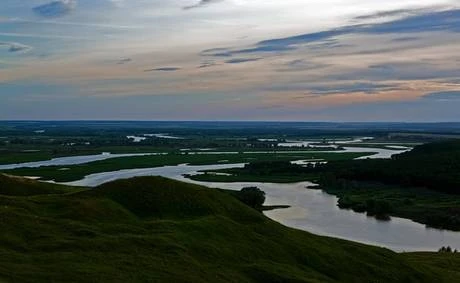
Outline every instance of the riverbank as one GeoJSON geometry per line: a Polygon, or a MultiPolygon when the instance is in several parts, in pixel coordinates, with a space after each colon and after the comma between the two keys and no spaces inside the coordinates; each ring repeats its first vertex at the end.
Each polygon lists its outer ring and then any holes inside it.
{"type": "Polygon", "coordinates": [[[426,225],[433,228],[460,231],[460,195],[446,193],[424,188],[393,185],[387,185],[380,182],[349,180],[337,177],[333,172],[323,172],[323,169],[313,167],[307,168],[286,162],[260,162],[247,165],[242,168],[235,168],[216,170],[206,170],[196,174],[184,176],[195,181],[220,183],[243,182],[257,182],[294,183],[304,181],[310,181],[317,184],[313,189],[320,189],[330,194],[338,197],[338,207],[342,209],[350,209],[358,213],[364,213],[379,220],[387,221],[394,217],[406,218],[426,225]]]}
{"type": "Polygon", "coordinates": [[[343,209],[350,209],[359,213],[365,213],[369,216],[382,220],[391,220],[391,216],[406,218],[426,225],[433,228],[460,231],[460,196],[438,192],[424,188],[411,188],[392,185],[387,185],[375,182],[366,182],[352,181],[341,179],[321,178],[318,186],[313,189],[320,189],[328,193],[338,197],[338,206],[343,209]]]}
{"type": "MultiPolygon", "coordinates": [[[[303,159],[310,159],[319,158],[327,161],[338,160],[348,160],[374,154],[370,148],[369,151],[359,152],[313,152],[309,151],[275,152],[246,152],[242,153],[234,152],[201,152],[198,154],[189,153],[179,154],[161,154],[155,153],[152,155],[133,156],[119,157],[95,161],[84,163],[85,160],[79,160],[82,164],[71,165],[75,161],[70,161],[70,165],[65,165],[65,161],[61,160],[60,165],[37,167],[41,164],[47,165],[50,162],[34,163],[37,168],[20,168],[5,170],[1,170],[5,173],[23,176],[34,176],[41,177],[42,180],[53,180],[57,182],[69,182],[81,179],[88,175],[103,172],[107,172],[126,169],[135,169],[177,165],[182,164],[201,165],[244,163],[256,161],[282,160],[289,161],[303,159]]],[[[19,164],[15,167],[20,167],[23,165],[19,164]]],[[[95,156],[96,159],[101,156],[95,156]]]]}

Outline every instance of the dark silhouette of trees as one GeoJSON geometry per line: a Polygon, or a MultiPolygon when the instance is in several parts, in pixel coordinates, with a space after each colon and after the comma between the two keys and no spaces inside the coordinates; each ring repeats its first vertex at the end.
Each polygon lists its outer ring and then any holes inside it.
{"type": "Polygon", "coordinates": [[[258,209],[260,209],[263,205],[265,201],[265,192],[256,187],[245,187],[237,194],[237,198],[244,203],[249,206],[258,209]]]}
{"type": "Polygon", "coordinates": [[[450,246],[444,247],[445,246],[441,247],[438,251],[438,252],[443,253],[456,253],[459,252],[455,249],[456,250],[452,250],[452,248],[450,246]]]}
{"type": "Polygon", "coordinates": [[[331,172],[336,178],[341,179],[367,181],[375,181],[387,184],[392,184],[410,187],[423,187],[446,193],[455,194],[460,194],[460,140],[441,142],[417,146],[413,151],[394,156],[392,159],[385,160],[375,159],[340,161],[330,162],[325,165],[319,166],[315,169],[325,172],[331,172]]]}

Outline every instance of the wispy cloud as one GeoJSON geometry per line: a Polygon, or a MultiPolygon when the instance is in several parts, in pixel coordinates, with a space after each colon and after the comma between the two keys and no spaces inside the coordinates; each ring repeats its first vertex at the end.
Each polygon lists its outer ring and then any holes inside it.
{"type": "Polygon", "coordinates": [[[132,59],[130,58],[122,58],[116,63],[120,65],[128,63],[132,61],[132,59]]]}
{"type": "Polygon", "coordinates": [[[75,8],[77,4],[77,0],[57,0],[59,1],[55,1],[32,8],[34,12],[38,15],[43,16],[41,17],[51,18],[60,17],[68,14],[75,8]]]}
{"type": "Polygon", "coordinates": [[[370,14],[358,16],[353,19],[358,20],[371,20],[384,18],[391,17],[400,16],[405,17],[413,15],[427,10],[417,9],[397,9],[399,10],[383,11],[382,11],[370,14]]]}
{"type": "Polygon", "coordinates": [[[162,67],[158,68],[148,69],[144,70],[144,72],[150,72],[157,71],[168,72],[172,72],[180,70],[182,68],[176,67],[162,67]]]}
{"type": "MultiPolygon", "coordinates": [[[[12,19],[6,19],[4,20],[13,23],[28,23],[36,25],[54,25],[81,27],[88,27],[104,29],[116,29],[125,30],[123,29],[129,30],[142,29],[146,26],[138,25],[126,25],[108,24],[100,23],[78,22],[72,22],[64,21],[61,19],[51,19],[47,20],[43,19],[37,20],[32,20],[20,18],[14,18],[12,19]]],[[[1,17],[0,20],[1,23],[1,17]]]]}
{"type": "Polygon", "coordinates": [[[206,68],[214,66],[218,65],[217,64],[215,61],[205,61],[201,63],[202,64],[197,67],[199,68],[206,68]]]}
{"type": "MultiPolygon", "coordinates": [[[[241,49],[231,50],[216,53],[206,52],[204,54],[210,56],[219,56],[223,55],[230,56],[236,54],[278,52],[292,51],[305,46],[308,48],[331,48],[342,47],[334,40],[340,36],[361,34],[366,35],[372,35],[398,33],[404,34],[441,31],[459,33],[460,31],[460,9],[453,10],[429,12],[418,14],[382,23],[371,24],[353,25],[317,32],[282,38],[271,39],[258,42],[255,46],[241,49]],[[317,46],[311,44],[321,44],[317,46]]],[[[385,14],[398,13],[402,11],[396,11],[394,12],[385,12],[385,14]]]]}
{"type": "Polygon", "coordinates": [[[217,3],[222,1],[224,0],[200,0],[199,2],[193,5],[183,7],[184,10],[188,10],[196,8],[198,8],[206,6],[210,4],[217,3]]]}
{"type": "Polygon", "coordinates": [[[13,37],[29,38],[50,39],[64,39],[81,40],[85,40],[89,38],[87,37],[70,35],[66,35],[48,34],[44,34],[24,33],[4,32],[0,32],[0,36],[13,37]]]}
{"type": "Polygon", "coordinates": [[[454,91],[436,92],[425,95],[421,98],[426,99],[440,101],[450,101],[454,100],[459,101],[460,99],[460,89],[456,91],[454,91]]]}
{"type": "Polygon", "coordinates": [[[0,48],[2,47],[6,47],[8,51],[8,52],[15,53],[24,53],[28,52],[33,49],[31,46],[30,46],[15,42],[0,42],[0,48]]]}
{"type": "Polygon", "coordinates": [[[327,64],[318,62],[314,62],[302,59],[296,59],[290,61],[286,63],[283,67],[276,70],[278,72],[287,72],[300,71],[304,71],[320,69],[325,68],[331,66],[331,64],[327,64]]]}
{"type": "Polygon", "coordinates": [[[386,84],[366,82],[352,82],[348,83],[330,84],[300,83],[296,83],[281,85],[276,85],[265,88],[269,91],[296,91],[303,92],[312,97],[328,95],[336,94],[353,93],[359,93],[372,94],[384,91],[395,90],[399,89],[397,84],[386,84]]]}
{"type": "Polygon", "coordinates": [[[232,59],[225,61],[225,63],[232,64],[236,64],[250,62],[258,61],[262,59],[263,58],[234,58],[236,59],[232,59]]]}

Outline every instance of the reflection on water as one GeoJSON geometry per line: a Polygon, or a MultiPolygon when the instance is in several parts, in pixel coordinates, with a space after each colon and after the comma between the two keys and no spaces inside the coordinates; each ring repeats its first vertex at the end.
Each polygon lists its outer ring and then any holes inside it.
{"type": "MultiPolygon", "coordinates": [[[[304,230],[317,234],[331,236],[386,247],[397,251],[436,250],[443,246],[450,246],[455,249],[460,249],[460,233],[427,228],[423,225],[404,219],[394,218],[389,222],[382,222],[348,210],[340,210],[337,206],[337,198],[319,190],[305,189],[313,183],[306,182],[287,184],[255,183],[220,183],[198,182],[187,179],[182,174],[192,174],[200,170],[215,170],[227,168],[241,167],[245,164],[225,164],[201,166],[191,166],[183,165],[140,169],[131,169],[87,175],[84,179],[67,184],[82,186],[94,186],[117,179],[138,176],[162,176],[187,182],[191,182],[208,186],[226,189],[239,190],[246,186],[257,186],[266,192],[266,205],[290,205],[290,208],[264,212],[267,216],[287,226],[304,230]]],[[[149,154],[107,154],[57,158],[52,160],[11,165],[0,165],[0,169],[8,169],[20,167],[36,167],[54,165],[67,165],[78,164],[118,157],[140,156],[149,154]]],[[[401,148],[397,150],[373,148],[346,147],[343,151],[334,152],[376,152],[372,156],[364,158],[389,158],[391,155],[409,150],[401,148]]],[[[149,153],[153,155],[162,153],[149,153]]],[[[207,154],[215,154],[213,151],[207,154]]]]}
{"type": "Polygon", "coordinates": [[[74,165],[81,164],[108,159],[122,157],[146,156],[149,155],[163,155],[166,153],[141,153],[119,154],[105,153],[94,155],[74,156],[55,158],[50,160],[31,162],[22,163],[14,164],[0,165],[0,170],[8,170],[12,169],[25,167],[32,168],[37,168],[43,166],[53,166],[74,165]]]}
{"type": "MultiPolygon", "coordinates": [[[[123,157],[145,156],[150,155],[167,155],[167,153],[137,153],[119,154],[103,153],[98,155],[73,156],[56,158],[44,161],[30,162],[14,164],[0,165],[0,170],[6,170],[24,167],[35,168],[43,166],[53,166],[76,165],[81,164],[114,158],[123,157]]],[[[395,149],[369,148],[361,147],[346,147],[341,150],[327,151],[308,151],[304,150],[298,151],[276,151],[277,154],[302,153],[344,153],[346,152],[361,153],[371,152],[375,154],[360,158],[390,158],[392,155],[401,153],[410,150],[410,148],[400,149],[399,150],[395,149]]],[[[232,154],[239,154],[239,152],[226,152],[208,151],[208,149],[199,149],[198,153],[190,151],[186,152],[182,152],[182,154],[195,155],[209,155],[232,154]]],[[[245,154],[259,154],[274,153],[274,151],[257,151],[253,152],[242,152],[245,154]]]]}
{"type": "Polygon", "coordinates": [[[449,246],[460,250],[460,233],[427,228],[423,225],[406,219],[394,218],[388,222],[382,222],[348,210],[340,210],[337,206],[337,198],[318,190],[306,189],[314,183],[304,182],[289,184],[255,183],[242,182],[236,183],[218,183],[193,181],[185,178],[182,174],[191,174],[200,170],[214,170],[235,167],[241,167],[245,164],[194,166],[184,165],[142,169],[130,169],[89,175],[79,181],[68,183],[72,185],[85,186],[95,186],[110,181],[122,178],[129,178],[135,176],[162,176],[182,181],[205,185],[211,187],[238,190],[246,186],[257,186],[267,193],[266,205],[290,205],[290,208],[264,212],[267,216],[287,226],[304,230],[317,234],[331,236],[389,248],[398,251],[437,250],[443,246],[449,246]]]}

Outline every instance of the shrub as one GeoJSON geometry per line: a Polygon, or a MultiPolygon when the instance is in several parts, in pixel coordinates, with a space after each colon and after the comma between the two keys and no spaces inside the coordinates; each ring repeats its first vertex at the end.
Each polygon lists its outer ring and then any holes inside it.
{"type": "Polygon", "coordinates": [[[257,209],[261,207],[265,201],[265,192],[256,187],[246,187],[242,189],[238,195],[238,199],[244,203],[249,206],[257,209]]]}

